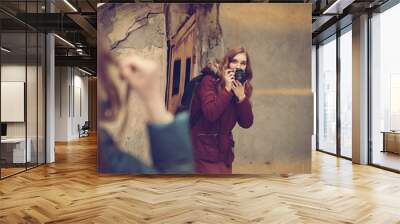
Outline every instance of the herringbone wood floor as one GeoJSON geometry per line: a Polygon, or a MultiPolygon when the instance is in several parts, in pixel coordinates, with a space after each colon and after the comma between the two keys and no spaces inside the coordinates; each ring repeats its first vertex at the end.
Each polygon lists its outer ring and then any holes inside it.
{"type": "Polygon", "coordinates": [[[313,153],[313,173],[309,175],[295,175],[287,178],[276,176],[235,175],[230,177],[166,176],[162,177],[142,176],[99,176],[96,172],[96,140],[92,137],[80,141],[57,145],[57,163],[43,166],[4,180],[0,181],[0,223],[173,223],[374,223],[400,223],[400,175],[371,167],[354,165],[349,161],[316,152],[313,153]]]}

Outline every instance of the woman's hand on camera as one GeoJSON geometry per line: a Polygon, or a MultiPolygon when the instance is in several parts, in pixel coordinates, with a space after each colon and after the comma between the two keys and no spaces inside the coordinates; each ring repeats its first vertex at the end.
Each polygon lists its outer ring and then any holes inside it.
{"type": "Polygon", "coordinates": [[[247,82],[247,80],[243,85],[240,81],[236,80],[235,80],[231,83],[233,84],[232,89],[234,93],[238,99],[239,101],[239,103],[243,101],[244,100],[246,96],[245,95],[245,86],[247,82]]]}
{"type": "Polygon", "coordinates": [[[149,121],[153,123],[167,123],[173,120],[173,116],[166,109],[164,105],[164,100],[162,95],[160,91],[161,70],[154,61],[146,59],[136,55],[132,55],[124,57],[120,60],[118,65],[120,73],[120,78],[128,83],[129,89],[135,91],[139,96],[142,100],[148,112],[149,116],[149,121]]]}
{"type": "Polygon", "coordinates": [[[234,78],[234,69],[226,69],[224,72],[225,87],[228,92],[230,92],[232,90],[234,78]]]}

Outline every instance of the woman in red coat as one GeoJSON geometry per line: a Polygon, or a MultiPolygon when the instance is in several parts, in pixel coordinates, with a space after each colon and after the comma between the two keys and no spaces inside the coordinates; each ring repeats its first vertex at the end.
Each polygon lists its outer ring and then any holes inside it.
{"type": "Polygon", "coordinates": [[[194,154],[196,173],[228,174],[232,174],[232,165],[234,158],[234,154],[233,150],[234,146],[232,131],[237,122],[243,128],[250,128],[253,122],[253,114],[250,99],[252,91],[252,87],[250,82],[253,76],[248,53],[243,47],[230,49],[219,66],[218,72],[213,72],[212,69],[202,69],[207,74],[202,80],[192,103],[191,110],[191,120],[193,123],[193,117],[198,117],[192,125],[191,132],[194,154]],[[235,69],[241,69],[245,71],[247,75],[247,81],[243,84],[235,79],[235,69]],[[201,116],[194,116],[199,113],[201,116]]]}

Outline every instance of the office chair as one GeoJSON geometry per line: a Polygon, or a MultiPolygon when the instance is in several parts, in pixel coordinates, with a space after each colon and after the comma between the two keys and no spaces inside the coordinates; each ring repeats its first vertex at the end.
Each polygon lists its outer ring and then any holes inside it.
{"type": "Polygon", "coordinates": [[[78,125],[79,134],[79,138],[82,137],[87,137],[89,135],[88,131],[89,133],[90,126],[89,121],[85,121],[84,125],[81,128],[79,124],[78,125]]]}

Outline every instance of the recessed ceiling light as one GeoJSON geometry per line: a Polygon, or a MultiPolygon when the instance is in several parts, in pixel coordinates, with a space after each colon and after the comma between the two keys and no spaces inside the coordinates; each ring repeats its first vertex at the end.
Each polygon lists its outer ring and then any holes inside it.
{"type": "Polygon", "coordinates": [[[354,2],[356,0],[337,0],[327,8],[322,14],[342,14],[344,9],[354,2]]]}
{"type": "Polygon", "coordinates": [[[78,67],[78,71],[79,70],[84,73],[90,75],[90,76],[93,75],[93,74],[78,67]]]}
{"type": "Polygon", "coordinates": [[[69,0],[64,0],[64,1],[73,11],[78,12],[78,10],[69,2],[67,1],[69,0]]]}
{"type": "Polygon", "coordinates": [[[12,51],[4,47],[1,47],[1,49],[0,47],[1,51],[3,51],[7,53],[10,53],[12,51]]]}
{"type": "Polygon", "coordinates": [[[74,48],[75,48],[75,45],[74,45],[70,42],[60,36],[56,34],[53,35],[68,45],[74,48]]]}

